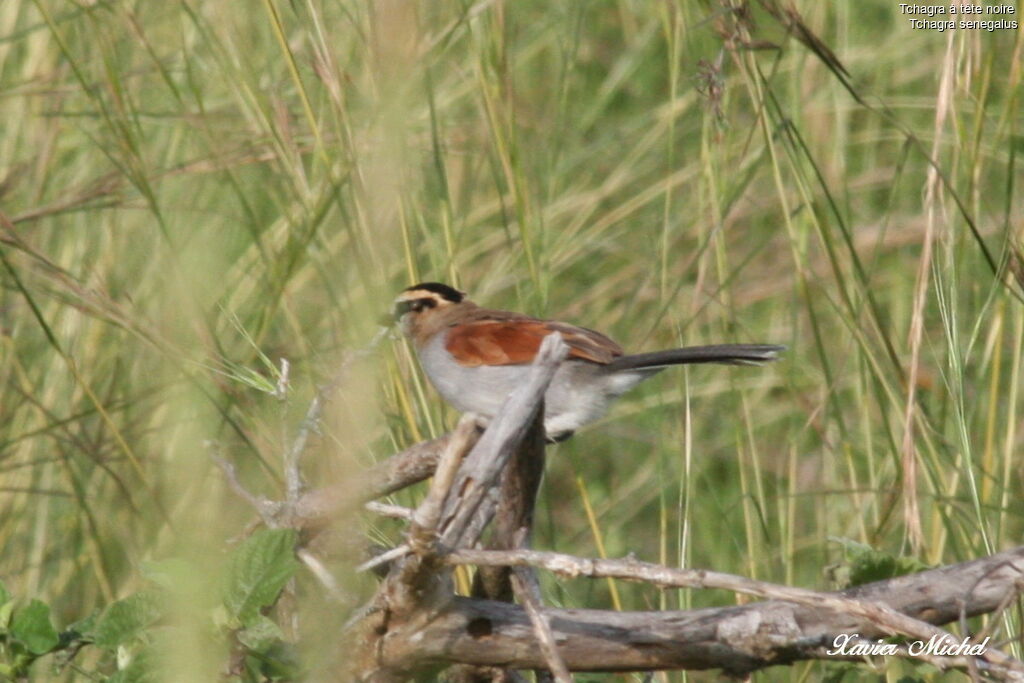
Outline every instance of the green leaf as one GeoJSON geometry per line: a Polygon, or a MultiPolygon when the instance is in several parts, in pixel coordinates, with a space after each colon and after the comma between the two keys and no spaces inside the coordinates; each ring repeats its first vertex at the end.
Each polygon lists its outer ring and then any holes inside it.
{"type": "Polygon", "coordinates": [[[73,639],[79,639],[86,636],[91,637],[99,617],[99,613],[95,612],[86,617],[75,622],[66,627],[64,633],[73,639]]]}
{"type": "Polygon", "coordinates": [[[4,604],[11,600],[12,596],[7,590],[5,585],[1,579],[0,581],[0,604],[4,604]]]}
{"type": "Polygon", "coordinates": [[[0,604],[0,633],[4,633],[8,630],[8,626],[15,607],[15,600],[10,599],[0,604]]]}
{"type": "Polygon", "coordinates": [[[26,606],[15,611],[10,626],[10,632],[13,637],[23,643],[32,654],[38,655],[48,652],[57,646],[59,642],[59,637],[50,620],[50,607],[43,602],[34,599],[26,606]]]}
{"type": "Polygon", "coordinates": [[[95,643],[101,648],[112,649],[141,635],[144,630],[162,617],[164,612],[162,595],[154,591],[143,591],[127,597],[110,605],[96,623],[93,635],[95,643]]]}
{"type": "Polygon", "coordinates": [[[154,683],[160,679],[154,674],[155,664],[155,655],[148,649],[143,649],[133,657],[127,665],[106,679],[106,683],[154,683]]]}
{"type": "Polygon", "coordinates": [[[275,622],[263,615],[258,615],[247,627],[238,633],[238,640],[250,650],[261,651],[268,649],[273,643],[284,639],[283,633],[275,622]]]}
{"type": "Polygon", "coordinates": [[[293,576],[298,564],[294,556],[294,548],[297,536],[293,529],[261,530],[245,540],[233,554],[229,563],[224,603],[230,615],[244,625],[255,623],[261,609],[272,604],[287,581],[293,576]]]}
{"type": "Polygon", "coordinates": [[[831,539],[844,545],[846,560],[846,586],[856,586],[871,582],[885,580],[911,573],[925,570],[930,567],[913,557],[893,555],[847,538],[831,539]]]}

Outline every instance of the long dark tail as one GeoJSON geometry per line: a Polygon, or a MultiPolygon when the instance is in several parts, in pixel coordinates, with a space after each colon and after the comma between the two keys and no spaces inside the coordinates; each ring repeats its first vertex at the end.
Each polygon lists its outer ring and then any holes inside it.
{"type": "Polygon", "coordinates": [[[786,347],[778,345],[754,344],[720,344],[717,345],[696,346],[618,357],[605,367],[610,371],[650,368],[656,368],[673,365],[707,363],[742,365],[757,365],[775,360],[786,347]]]}

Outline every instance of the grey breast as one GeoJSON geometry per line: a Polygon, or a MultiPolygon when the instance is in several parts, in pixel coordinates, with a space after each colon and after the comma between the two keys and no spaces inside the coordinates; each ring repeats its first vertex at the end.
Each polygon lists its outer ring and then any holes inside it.
{"type": "Polygon", "coordinates": [[[438,392],[460,412],[473,412],[489,417],[494,417],[507,395],[525,378],[528,366],[517,365],[468,367],[459,364],[445,348],[445,335],[437,335],[420,350],[421,365],[438,392]]]}

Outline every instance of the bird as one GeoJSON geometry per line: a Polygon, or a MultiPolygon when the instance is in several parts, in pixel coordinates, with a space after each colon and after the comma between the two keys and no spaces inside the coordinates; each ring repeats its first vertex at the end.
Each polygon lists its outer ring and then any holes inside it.
{"type": "Polygon", "coordinates": [[[524,381],[544,337],[557,332],[569,348],[569,355],[558,367],[544,397],[544,427],[547,440],[555,443],[571,437],[579,428],[604,416],[616,398],[669,366],[702,363],[758,365],[777,359],[784,346],[773,344],[720,344],[688,347],[628,355],[619,344],[598,331],[558,321],[542,319],[515,312],[483,308],[467,298],[464,292],[441,282],[424,282],[405,288],[394,301],[393,319],[415,348],[423,371],[440,395],[461,413],[473,412],[486,420],[495,416],[509,394],[524,381]]]}

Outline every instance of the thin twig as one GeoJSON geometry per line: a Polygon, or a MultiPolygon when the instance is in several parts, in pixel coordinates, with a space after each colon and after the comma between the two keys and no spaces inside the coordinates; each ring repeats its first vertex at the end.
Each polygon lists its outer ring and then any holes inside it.
{"type": "Polygon", "coordinates": [[[348,352],[344,357],[338,370],[330,381],[320,388],[310,403],[298,432],[291,446],[284,454],[284,465],[286,485],[286,500],[291,509],[295,509],[302,497],[303,483],[301,475],[300,460],[306,449],[311,434],[319,434],[323,405],[341,384],[353,362],[370,354],[376,349],[389,332],[390,328],[381,327],[370,341],[362,348],[348,352]]]}
{"type": "Polygon", "coordinates": [[[406,544],[402,544],[366,561],[354,568],[357,573],[362,573],[407,555],[412,549],[406,544]]]}
{"type": "Polygon", "coordinates": [[[375,501],[370,501],[364,504],[364,509],[372,513],[387,517],[412,521],[415,510],[407,507],[375,501]]]}
{"type": "Polygon", "coordinates": [[[320,560],[306,549],[299,549],[297,552],[298,559],[309,568],[311,572],[324,587],[327,591],[329,596],[339,603],[348,604],[350,601],[333,576],[320,560]]]}
{"type": "Polygon", "coordinates": [[[416,543],[413,539],[421,532],[428,532],[436,537],[442,510],[464,457],[477,441],[477,431],[478,417],[472,413],[467,413],[461,417],[441,456],[427,495],[415,511],[410,529],[411,545],[416,548],[416,543]]]}
{"type": "Polygon", "coordinates": [[[278,527],[282,507],[280,503],[252,493],[246,489],[239,480],[235,466],[221,456],[211,453],[210,458],[222,471],[229,486],[235,494],[250,504],[256,511],[265,525],[270,528],[278,527]]]}
{"type": "Polygon", "coordinates": [[[512,572],[511,579],[513,589],[518,601],[523,607],[529,617],[537,637],[542,652],[551,672],[558,683],[572,683],[572,677],[567,666],[559,653],[548,619],[543,613],[539,602],[532,592],[529,579],[526,575],[526,568],[518,567],[512,572]]]}

